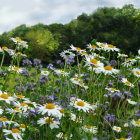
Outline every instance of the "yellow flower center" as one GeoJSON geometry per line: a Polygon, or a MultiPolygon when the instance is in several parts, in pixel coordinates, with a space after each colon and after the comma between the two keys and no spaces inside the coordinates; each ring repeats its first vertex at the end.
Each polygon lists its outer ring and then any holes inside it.
{"type": "Polygon", "coordinates": [[[4,47],[3,45],[2,50],[7,50],[9,48],[5,46],[4,47]]]}
{"type": "Polygon", "coordinates": [[[44,74],[48,74],[48,72],[44,72],[44,74]]]}
{"type": "Polygon", "coordinates": [[[46,107],[46,109],[54,109],[55,107],[55,105],[53,104],[47,104],[46,107]]]}
{"type": "Polygon", "coordinates": [[[87,129],[92,129],[94,127],[90,126],[86,126],[87,129]]]}
{"type": "Polygon", "coordinates": [[[111,44],[109,44],[108,47],[111,48],[115,48],[115,46],[111,44]]]}
{"type": "Polygon", "coordinates": [[[84,83],[79,83],[80,86],[84,86],[84,83]]]}
{"type": "Polygon", "coordinates": [[[46,119],[45,122],[48,123],[54,123],[54,120],[50,118],[48,119],[46,119]]]}
{"type": "Polygon", "coordinates": [[[65,110],[64,112],[64,109],[60,109],[60,111],[59,109],[60,113],[64,114],[65,110]]]}
{"type": "Polygon", "coordinates": [[[92,45],[91,48],[96,49],[97,47],[98,46],[92,45]]]}
{"type": "Polygon", "coordinates": [[[10,97],[6,94],[4,93],[0,95],[0,97],[4,99],[8,99],[10,97]]]}
{"type": "Polygon", "coordinates": [[[127,140],[125,138],[121,138],[118,140],[127,140]]]}
{"type": "Polygon", "coordinates": [[[74,78],[75,82],[76,81],[80,80],[78,78],[74,78]]]}
{"type": "Polygon", "coordinates": [[[18,67],[13,67],[13,69],[17,71],[21,69],[18,67]]]}
{"type": "Polygon", "coordinates": [[[104,69],[108,71],[112,71],[113,68],[110,66],[105,66],[104,69]]]}
{"type": "Polygon", "coordinates": [[[126,80],[125,84],[130,86],[131,84],[131,82],[127,81],[126,80]]]}
{"type": "Polygon", "coordinates": [[[62,71],[61,74],[65,74],[67,73],[62,71]]]}
{"type": "Polygon", "coordinates": [[[63,134],[63,137],[68,137],[68,135],[67,134],[63,134]]]}
{"type": "Polygon", "coordinates": [[[14,54],[18,55],[23,54],[21,52],[17,52],[14,54]]]}
{"type": "Polygon", "coordinates": [[[77,51],[81,51],[81,48],[77,47],[76,48],[77,51]]]}
{"type": "Polygon", "coordinates": [[[97,64],[99,62],[95,59],[91,59],[90,62],[94,64],[97,64]]]}
{"type": "Polygon", "coordinates": [[[7,121],[9,120],[5,117],[1,117],[0,120],[1,121],[7,121]]]}
{"type": "Polygon", "coordinates": [[[20,133],[21,131],[20,130],[15,128],[15,129],[10,130],[13,132],[11,133],[20,133]]]}
{"type": "Polygon", "coordinates": [[[26,128],[26,125],[24,124],[20,124],[21,129],[22,128],[26,128]]]}
{"type": "Polygon", "coordinates": [[[140,72],[138,71],[135,72],[137,73],[135,74],[140,75],[140,72]]]}
{"type": "Polygon", "coordinates": [[[116,127],[116,130],[120,130],[120,128],[118,127],[116,127]]]}
{"type": "Polygon", "coordinates": [[[92,68],[98,68],[100,66],[93,65],[92,68]]]}
{"type": "Polygon", "coordinates": [[[127,62],[133,60],[131,58],[127,58],[126,61],[127,62]]]}
{"type": "Polygon", "coordinates": [[[78,101],[77,104],[79,106],[84,107],[85,105],[86,104],[82,101],[78,101]]]}
{"type": "Polygon", "coordinates": [[[80,121],[80,119],[78,118],[73,119],[76,121],[80,121]]]}
{"type": "Polygon", "coordinates": [[[100,56],[100,54],[95,53],[96,56],[100,56]]]}
{"type": "Polygon", "coordinates": [[[18,41],[22,41],[22,39],[18,37],[14,38],[18,41]]]}
{"type": "Polygon", "coordinates": [[[140,124],[140,121],[135,121],[136,124],[140,124]]]}
{"type": "Polygon", "coordinates": [[[14,108],[13,110],[17,111],[21,111],[20,108],[14,108]]]}
{"type": "Polygon", "coordinates": [[[82,52],[83,55],[88,55],[87,52],[82,52]]]}
{"type": "Polygon", "coordinates": [[[101,47],[105,47],[105,44],[101,43],[100,45],[101,47]]]}
{"type": "Polygon", "coordinates": [[[17,97],[22,99],[23,97],[24,99],[24,96],[20,94],[16,95],[17,97]]]}
{"type": "Polygon", "coordinates": [[[115,91],[117,89],[115,88],[110,88],[111,91],[115,91]]]}
{"type": "Polygon", "coordinates": [[[19,104],[24,107],[28,107],[28,104],[24,103],[19,104]]]}

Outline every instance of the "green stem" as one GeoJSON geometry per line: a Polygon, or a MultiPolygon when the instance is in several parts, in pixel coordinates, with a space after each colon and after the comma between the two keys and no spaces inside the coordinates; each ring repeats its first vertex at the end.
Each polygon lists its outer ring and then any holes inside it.
{"type": "Polygon", "coordinates": [[[5,52],[4,51],[2,58],[0,68],[0,70],[3,65],[4,60],[5,56],[5,52]]]}

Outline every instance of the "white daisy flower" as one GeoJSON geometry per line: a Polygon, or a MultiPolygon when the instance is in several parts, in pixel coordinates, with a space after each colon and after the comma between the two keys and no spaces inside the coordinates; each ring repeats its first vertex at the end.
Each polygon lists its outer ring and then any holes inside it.
{"type": "Polygon", "coordinates": [[[103,60],[106,58],[102,56],[99,54],[95,53],[91,54],[96,58],[99,58],[103,60]]]}
{"type": "Polygon", "coordinates": [[[71,58],[75,57],[75,54],[69,51],[70,50],[66,50],[62,52],[61,51],[60,56],[65,60],[66,60],[70,57],[71,58]]]}
{"type": "Polygon", "coordinates": [[[7,92],[4,92],[0,91],[0,100],[4,101],[9,104],[16,99],[12,98],[14,97],[8,95],[7,92]]]}
{"type": "Polygon", "coordinates": [[[10,55],[14,54],[16,52],[14,50],[7,48],[9,47],[4,46],[2,47],[0,47],[0,53],[4,53],[5,51],[10,55]]]}
{"type": "Polygon", "coordinates": [[[26,125],[24,124],[18,124],[18,123],[13,126],[15,127],[19,127],[19,128],[23,133],[26,129],[26,125]]]}
{"type": "Polygon", "coordinates": [[[125,59],[125,62],[121,64],[125,67],[128,67],[133,65],[137,60],[130,58],[125,59]]]}
{"type": "Polygon", "coordinates": [[[89,132],[95,134],[97,133],[97,127],[95,126],[86,125],[81,128],[86,132],[89,132]]]}
{"type": "Polygon", "coordinates": [[[7,51],[8,53],[9,48],[6,46],[2,46],[4,47],[0,47],[0,53],[4,53],[4,51],[7,51]]]}
{"type": "Polygon", "coordinates": [[[19,56],[23,57],[27,57],[28,56],[20,52],[14,52],[13,55],[10,51],[11,56],[14,58],[15,58],[19,56]]]}
{"type": "Polygon", "coordinates": [[[136,120],[138,121],[132,120],[131,123],[135,126],[140,127],[140,119],[136,120]]]}
{"type": "Polygon", "coordinates": [[[22,47],[28,49],[28,45],[26,41],[22,41],[18,44],[22,47]]]}
{"type": "Polygon", "coordinates": [[[62,132],[61,132],[55,136],[59,139],[62,139],[67,140],[72,138],[72,134],[69,135],[62,132]]]}
{"type": "Polygon", "coordinates": [[[78,47],[74,47],[72,44],[70,47],[72,51],[80,52],[83,51],[82,49],[78,47]]]}
{"type": "Polygon", "coordinates": [[[77,78],[71,78],[70,81],[75,84],[78,84],[80,81],[80,79],[76,77],[77,78]]]}
{"type": "Polygon", "coordinates": [[[21,94],[16,94],[18,95],[14,94],[13,97],[20,100],[29,101],[29,99],[28,98],[24,98],[26,97],[21,94]]]}
{"type": "Polygon", "coordinates": [[[119,73],[119,70],[115,69],[111,66],[107,66],[103,67],[99,67],[101,68],[100,71],[101,72],[102,72],[106,75],[116,74],[119,73]]]}
{"type": "Polygon", "coordinates": [[[114,53],[114,51],[119,52],[119,50],[120,49],[116,48],[117,47],[111,44],[107,44],[107,46],[106,44],[104,49],[109,52],[109,51],[113,51],[114,53]]]}
{"type": "Polygon", "coordinates": [[[121,132],[121,127],[113,126],[113,128],[112,129],[117,132],[121,132]]]}
{"type": "Polygon", "coordinates": [[[99,48],[95,45],[88,44],[87,46],[89,47],[86,47],[90,49],[90,51],[94,51],[98,49],[99,48]]]}
{"type": "Polygon", "coordinates": [[[11,71],[15,71],[19,73],[22,73],[23,71],[23,69],[19,67],[13,66],[9,66],[9,69],[7,70],[11,71]]]}
{"type": "Polygon", "coordinates": [[[14,38],[12,36],[11,40],[15,43],[21,42],[22,40],[22,39],[18,37],[14,38]]]}
{"type": "Polygon", "coordinates": [[[99,46],[98,50],[105,50],[105,48],[107,45],[107,43],[96,42],[96,44],[99,46]]]}
{"type": "Polygon", "coordinates": [[[3,129],[3,131],[5,136],[10,135],[12,135],[14,139],[15,140],[22,140],[21,133],[21,131],[19,129],[15,128],[11,130],[3,129]]]}
{"type": "Polygon", "coordinates": [[[82,123],[82,119],[78,117],[76,117],[76,115],[72,113],[71,114],[70,119],[75,122],[78,123],[82,123]]]}
{"type": "Polygon", "coordinates": [[[18,50],[20,47],[23,47],[23,48],[28,48],[28,45],[27,42],[22,40],[21,38],[17,37],[16,38],[11,38],[12,41],[16,44],[20,45],[18,46],[18,50]],[[19,46],[21,46],[19,47],[19,46]]]}
{"type": "Polygon", "coordinates": [[[51,129],[58,128],[59,128],[60,121],[59,123],[59,121],[55,121],[54,118],[47,117],[43,117],[45,118],[41,118],[40,121],[39,119],[37,123],[41,126],[45,124],[49,124],[49,125],[51,129]]]}
{"type": "Polygon", "coordinates": [[[48,71],[41,71],[41,75],[48,76],[50,72],[48,71]]]}
{"type": "Polygon", "coordinates": [[[16,113],[22,114],[22,110],[20,108],[16,107],[15,108],[11,108],[10,110],[10,108],[6,108],[6,112],[11,114],[16,113]]]}
{"type": "Polygon", "coordinates": [[[80,52],[81,56],[88,56],[88,53],[84,50],[83,50],[80,52]]]}
{"type": "Polygon", "coordinates": [[[84,88],[87,89],[88,89],[88,86],[84,86],[86,85],[82,82],[78,82],[78,84],[79,86],[84,88]]]}
{"type": "Polygon", "coordinates": [[[138,103],[129,99],[127,99],[128,103],[132,105],[136,105],[138,103]]]}
{"type": "Polygon", "coordinates": [[[22,131],[23,133],[26,129],[26,125],[24,124],[20,124],[19,129],[23,130],[22,131]]]}
{"type": "Polygon", "coordinates": [[[121,82],[122,81],[125,85],[132,87],[134,87],[134,85],[130,82],[126,79],[128,78],[122,78],[121,82]]]}
{"type": "Polygon", "coordinates": [[[79,78],[77,77],[83,77],[85,75],[81,73],[77,73],[79,74],[75,74],[75,77],[79,78]]]}
{"type": "Polygon", "coordinates": [[[56,74],[64,76],[68,76],[69,74],[70,73],[60,70],[54,70],[54,71],[56,74]]]}
{"type": "Polygon", "coordinates": [[[89,67],[88,70],[92,71],[96,71],[94,72],[97,74],[101,73],[101,69],[104,67],[95,66],[97,65],[93,65],[89,67]]]}
{"type": "Polygon", "coordinates": [[[126,123],[122,126],[127,127],[130,125],[127,123],[126,123]]]}
{"type": "Polygon", "coordinates": [[[6,118],[8,117],[0,117],[0,120],[5,128],[7,125],[5,124],[13,124],[11,123],[16,124],[16,122],[12,121],[10,121],[6,118]]]}
{"type": "Polygon", "coordinates": [[[86,65],[92,65],[102,67],[103,65],[104,64],[99,61],[100,60],[94,59],[96,58],[92,55],[90,55],[86,57],[86,65]]]}
{"type": "Polygon", "coordinates": [[[58,117],[60,120],[65,114],[65,110],[61,108],[59,108],[59,111],[60,113],[58,117]]]}
{"type": "Polygon", "coordinates": [[[119,52],[117,57],[120,58],[125,58],[129,56],[125,54],[121,54],[119,52]]]}
{"type": "Polygon", "coordinates": [[[80,99],[76,99],[75,101],[70,102],[70,105],[77,109],[78,109],[78,111],[90,112],[88,111],[91,110],[92,110],[92,106],[88,103],[80,99]]]}
{"type": "Polygon", "coordinates": [[[140,69],[136,68],[135,67],[132,71],[133,73],[136,77],[140,77],[140,69]]]}
{"type": "Polygon", "coordinates": [[[39,113],[41,113],[43,115],[47,113],[49,117],[50,116],[59,117],[61,115],[59,109],[61,108],[59,106],[51,103],[49,103],[43,106],[39,107],[39,113]]]}
{"type": "Polygon", "coordinates": [[[120,92],[120,90],[118,90],[115,88],[104,88],[107,90],[112,93],[116,92],[120,92]]]}
{"type": "Polygon", "coordinates": [[[16,108],[18,108],[24,112],[26,112],[26,111],[31,109],[27,103],[23,102],[19,103],[21,102],[15,102],[13,103],[16,108]]]}

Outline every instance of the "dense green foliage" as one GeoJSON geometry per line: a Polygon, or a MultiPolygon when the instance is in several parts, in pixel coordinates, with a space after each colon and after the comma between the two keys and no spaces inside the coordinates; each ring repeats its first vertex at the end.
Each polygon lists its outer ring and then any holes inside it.
{"type": "Polygon", "coordinates": [[[38,24],[31,27],[26,27],[26,25],[21,25],[13,30],[12,31],[3,33],[0,37],[0,46],[6,45],[11,48],[13,42],[9,40],[9,37],[20,37],[24,40],[28,41],[30,46],[31,46],[30,50],[25,53],[28,53],[30,58],[39,58],[45,63],[52,62],[57,59],[58,53],[68,48],[72,44],[75,46],[79,46],[82,48],[86,48],[86,44],[88,44],[92,39],[96,39],[98,41],[110,43],[115,45],[119,48],[121,48],[124,52],[129,53],[135,53],[140,47],[140,38],[139,40],[140,32],[140,9],[136,9],[133,5],[129,4],[131,5],[126,5],[122,8],[113,8],[115,7],[108,8],[106,7],[97,9],[94,13],[88,15],[84,13],[73,20],[69,23],[64,25],[55,23],[55,24],[48,25],[38,24]]]}

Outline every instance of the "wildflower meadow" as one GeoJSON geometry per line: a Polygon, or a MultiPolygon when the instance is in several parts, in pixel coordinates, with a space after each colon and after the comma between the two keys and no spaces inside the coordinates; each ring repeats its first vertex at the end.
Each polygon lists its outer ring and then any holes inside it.
{"type": "Polygon", "coordinates": [[[0,46],[0,53],[1,58],[0,63],[0,140],[140,140],[140,59],[140,50],[138,50],[137,55],[128,56],[130,55],[123,53],[119,48],[111,44],[98,42],[94,40],[83,49],[72,45],[68,49],[58,54],[61,60],[57,60],[55,64],[50,64],[42,65],[40,60],[38,59],[29,60],[27,55],[23,52],[30,48],[27,42],[18,37],[15,38],[8,38],[14,42],[14,49],[10,49],[10,46],[0,46]],[[8,66],[3,65],[7,55],[10,55],[10,62],[8,66]]]}

